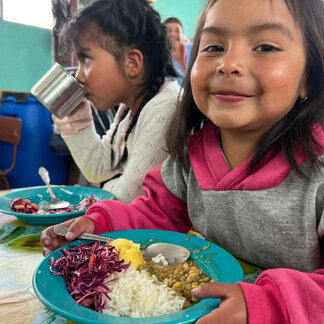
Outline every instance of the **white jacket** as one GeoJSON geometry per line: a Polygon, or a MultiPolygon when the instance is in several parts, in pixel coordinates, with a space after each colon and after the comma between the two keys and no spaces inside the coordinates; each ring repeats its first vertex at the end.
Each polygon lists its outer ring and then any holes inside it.
{"type": "MultiPolygon", "coordinates": [[[[105,136],[100,138],[96,131],[93,123],[76,134],[68,136],[62,136],[69,148],[75,162],[87,180],[93,183],[99,183],[105,181],[104,189],[114,194],[120,200],[129,203],[136,197],[143,194],[141,186],[145,173],[163,162],[167,156],[165,140],[165,132],[169,122],[174,112],[180,89],[176,81],[171,81],[163,87],[161,91],[146,104],[143,108],[136,124],[128,137],[127,143],[128,153],[128,158],[122,168],[116,171],[111,171],[111,153],[110,142],[113,131],[116,127],[125,109],[127,109],[125,105],[121,104],[117,112],[113,123],[105,136]],[[107,181],[118,173],[122,174],[120,177],[107,181]]],[[[114,166],[119,160],[124,148],[124,140],[126,131],[132,119],[130,110],[119,126],[113,142],[114,158],[114,166]]]]}

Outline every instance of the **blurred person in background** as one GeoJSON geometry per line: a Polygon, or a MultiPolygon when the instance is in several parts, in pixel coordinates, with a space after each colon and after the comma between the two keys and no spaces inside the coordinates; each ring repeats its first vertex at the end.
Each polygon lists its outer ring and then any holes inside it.
{"type": "Polygon", "coordinates": [[[168,36],[172,46],[172,58],[173,64],[176,70],[177,70],[178,76],[177,80],[179,85],[182,85],[183,79],[185,75],[189,60],[192,45],[190,40],[184,36],[183,31],[183,26],[181,22],[178,18],[174,17],[168,17],[164,22],[167,28],[168,36]]]}

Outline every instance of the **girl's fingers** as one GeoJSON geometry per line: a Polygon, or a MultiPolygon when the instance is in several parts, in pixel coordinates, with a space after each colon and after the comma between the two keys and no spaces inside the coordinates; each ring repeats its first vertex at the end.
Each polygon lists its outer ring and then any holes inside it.
{"type": "Polygon", "coordinates": [[[72,219],[60,224],[67,226],[69,230],[65,237],[56,235],[54,232],[54,225],[47,228],[42,232],[40,240],[43,246],[43,255],[46,256],[53,251],[58,248],[77,238],[81,234],[84,232],[94,233],[94,224],[90,219],[81,217],[81,218],[72,219]]]}
{"type": "Polygon", "coordinates": [[[196,288],[191,291],[192,295],[199,299],[210,298],[226,298],[228,294],[231,290],[233,290],[232,284],[225,284],[221,283],[211,282],[196,288]]]}
{"type": "Polygon", "coordinates": [[[69,241],[76,239],[79,235],[85,232],[92,233],[94,232],[94,226],[93,222],[90,219],[82,217],[77,219],[69,226],[69,228],[68,233],[67,233],[65,238],[69,241]]]}
{"type": "MultiPolygon", "coordinates": [[[[56,235],[53,230],[55,226],[50,226],[43,230],[41,234],[40,241],[43,246],[43,250],[42,252],[44,256],[46,256],[53,251],[59,247],[66,244],[67,242],[65,238],[61,236],[56,235]]],[[[72,219],[68,221],[61,224],[63,224],[68,227],[72,223],[73,223],[74,219],[72,219]]]]}
{"type": "Polygon", "coordinates": [[[52,226],[49,227],[42,231],[40,239],[41,243],[45,246],[48,247],[50,246],[55,234],[54,233],[52,228],[54,227],[52,226]]]}
{"type": "Polygon", "coordinates": [[[209,283],[194,289],[191,291],[192,295],[200,299],[207,298],[221,298],[220,306],[208,314],[199,319],[196,323],[203,324],[216,324],[220,323],[225,324],[229,323],[234,324],[247,324],[247,312],[244,294],[242,288],[237,284],[209,283]]]}

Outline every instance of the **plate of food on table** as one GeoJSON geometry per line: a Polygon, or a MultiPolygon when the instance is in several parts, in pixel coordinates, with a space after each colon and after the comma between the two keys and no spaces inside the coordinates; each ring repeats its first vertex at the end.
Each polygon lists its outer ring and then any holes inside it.
{"type": "Polygon", "coordinates": [[[107,191],[98,188],[77,186],[53,186],[51,187],[57,199],[61,201],[68,202],[69,207],[56,209],[48,208],[51,199],[47,186],[35,186],[35,187],[16,189],[0,197],[0,212],[7,214],[14,215],[21,220],[27,223],[39,225],[53,225],[84,214],[89,207],[97,201],[102,200],[115,199],[114,195],[107,191]]]}
{"type": "Polygon", "coordinates": [[[198,300],[190,293],[192,289],[212,281],[227,283],[235,283],[243,279],[243,272],[241,266],[232,255],[220,247],[202,238],[193,235],[161,230],[153,230],[140,229],[111,232],[100,234],[112,239],[107,243],[98,241],[82,240],[76,240],[52,252],[36,268],[33,277],[33,288],[38,299],[48,308],[58,314],[70,320],[80,323],[116,323],[120,324],[177,323],[192,323],[202,316],[218,307],[220,300],[211,298],[202,300],[198,300]],[[190,259],[176,264],[169,264],[163,255],[158,255],[151,259],[144,258],[142,250],[156,242],[176,244],[187,248],[190,252],[190,259]]]}

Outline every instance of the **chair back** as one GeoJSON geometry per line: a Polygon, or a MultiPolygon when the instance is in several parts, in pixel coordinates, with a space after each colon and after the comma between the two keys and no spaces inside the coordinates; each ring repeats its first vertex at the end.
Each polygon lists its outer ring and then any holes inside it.
{"type": "Polygon", "coordinates": [[[5,170],[0,169],[0,189],[10,189],[9,182],[5,176],[14,168],[16,162],[17,148],[21,138],[21,133],[22,123],[21,118],[0,116],[0,142],[8,143],[13,145],[13,149],[12,162],[10,166],[5,170]]]}

